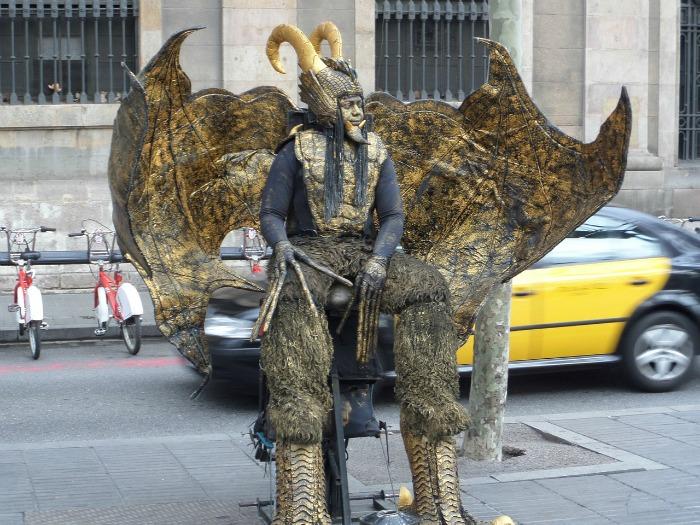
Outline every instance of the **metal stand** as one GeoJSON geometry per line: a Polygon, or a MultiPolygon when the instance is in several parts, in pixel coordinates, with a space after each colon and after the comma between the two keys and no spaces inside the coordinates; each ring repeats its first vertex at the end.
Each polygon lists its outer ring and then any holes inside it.
{"type": "MultiPolygon", "coordinates": [[[[361,518],[367,514],[367,508],[357,512],[353,513],[350,502],[357,501],[372,501],[372,506],[375,511],[389,510],[395,507],[390,498],[397,498],[398,494],[392,494],[381,491],[370,493],[362,493],[350,494],[347,475],[346,452],[346,445],[347,441],[342,419],[343,409],[339,375],[335,366],[331,373],[330,379],[333,402],[333,422],[332,435],[323,440],[323,448],[327,488],[327,500],[328,508],[333,524],[344,525],[349,525],[361,523],[361,518]]],[[[254,502],[241,503],[240,507],[249,507],[256,506],[261,521],[268,525],[272,523],[274,511],[274,501],[258,499],[254,502]]],[[[343,379],[343,383],[363,381],[367,385],[367,379],[343,379]]]]}

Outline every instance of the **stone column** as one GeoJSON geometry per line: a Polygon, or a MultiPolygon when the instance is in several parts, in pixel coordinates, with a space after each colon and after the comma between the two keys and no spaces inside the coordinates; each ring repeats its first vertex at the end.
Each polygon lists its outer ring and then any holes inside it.
{"type": "Polygon", "coordinates": [[[298,71],[296,54],[289,44],[282,44],[279,54],[287,74],[282,75],[271,67],[266,56],[265,47],[268,38],[273,28],[282,23],[297,25],[297,0],[222,0],[223,87],[236,95],[255,87],[269,85],[275,86],[286,92],[293,100],[297,100],[297,87],[298,71]]]}
{"type": "Polygon", "coordinates": [[[627,0],[623,1],[587,0],[586,6],[585,111],[585,138],[588,142],[597,136],[600,125],[618,103],[621,85],[626,85],[630,98],[633,115],[627,170],[622,189],[616,198],[616,202],[635,208],[659,214],[664,212],[663,199],[664,176],[662,158],[658,157],[659,61],[659,0],[627,0]]]}
{"type": "Polygon", "coordinates": [[[141,0],[139,14],[139,69],[143,68],[154,54],[159,50],[163,43],[162,18],[162,0],[141,0]]]}

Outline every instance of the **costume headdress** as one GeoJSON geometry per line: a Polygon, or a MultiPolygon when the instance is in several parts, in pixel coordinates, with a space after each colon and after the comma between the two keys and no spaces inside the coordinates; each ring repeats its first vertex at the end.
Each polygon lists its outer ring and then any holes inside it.
{"type": "Polygon", "coordinates": [[[280,73],[286,73],[280,62],[279,49],[283,42],[289,42],[295,49],[302,72],[300,76],[300,88],[301,100],[306,103],[321,124],[329,125],[337,122],[338,102],[339,97],[351,95],[362,96],[363,92],[355,71],[347,60],[342,57],[342,39],[338,28],[331,22],[325,22],[318,25],[309,38],[297,27],[287,24],[281,24],[274,28],[267,42],[267,55],[273,68],[280,73]],[[325,40],[329,43],[332,57],[320,57],[321,42],[325,40]]]}

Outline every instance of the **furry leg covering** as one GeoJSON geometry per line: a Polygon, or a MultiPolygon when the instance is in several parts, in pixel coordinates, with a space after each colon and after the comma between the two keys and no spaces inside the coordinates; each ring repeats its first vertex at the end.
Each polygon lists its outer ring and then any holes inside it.
{"type": "Polygon", "coordinates": [[[331,521],[326,509],[325,492],[325,482],[322,453],[320,444],[297,444],[278,441],[276,456],[276,481],[277,509],[272,525],[330,525],[331,521]]]}
{"type": "Polygon", "coordinates": [[[263,339],[261,350],[261,365],[267,378],[270,395],[267,411],[268,419],[274,428],[278,441],[303,444],[316,444],[321,442],[323,428],[327,420],[332,403],[327,381],[330,370],[332,355],[332,343],[324,315],[316,315],[303,299],[298,301],[290,300],[280,301],[267,333],[263,339]]]}
{"type": "Polygon", "coordinates": [[[398,314],[394,347],[397,378],[395,391],[402,409],[402,428],[417,436],[425,436],[434,443],[441,438],[452,436],[465,429],[468,421],[464,407],[459,402],[459,383],[456,360],[457,339],[447,305],[439,302],[410,305],[398,314]]]}

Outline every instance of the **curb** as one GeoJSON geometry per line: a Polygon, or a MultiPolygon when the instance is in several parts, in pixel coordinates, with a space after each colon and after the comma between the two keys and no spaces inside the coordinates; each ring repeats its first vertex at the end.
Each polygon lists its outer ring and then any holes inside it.
{"type": "MultiPolygon", "coordinates": [[[[99,338],[95,336],[93,327],[49,328],[41,332],[41,338],[42,342],[75,340],[120,340],[120,334],[117,327],[112,326],[108,330],[107,334],[99,338]]],[[[26,336],[19,336],[18,330],[15,329],[11,330],[0,330],[0,343],[22,343],[28,341],[26,336]]],[[[147,337],[162,337],[162,335],[155,325],[146,324],[142,324],[142,336],[147,337]]]]}

